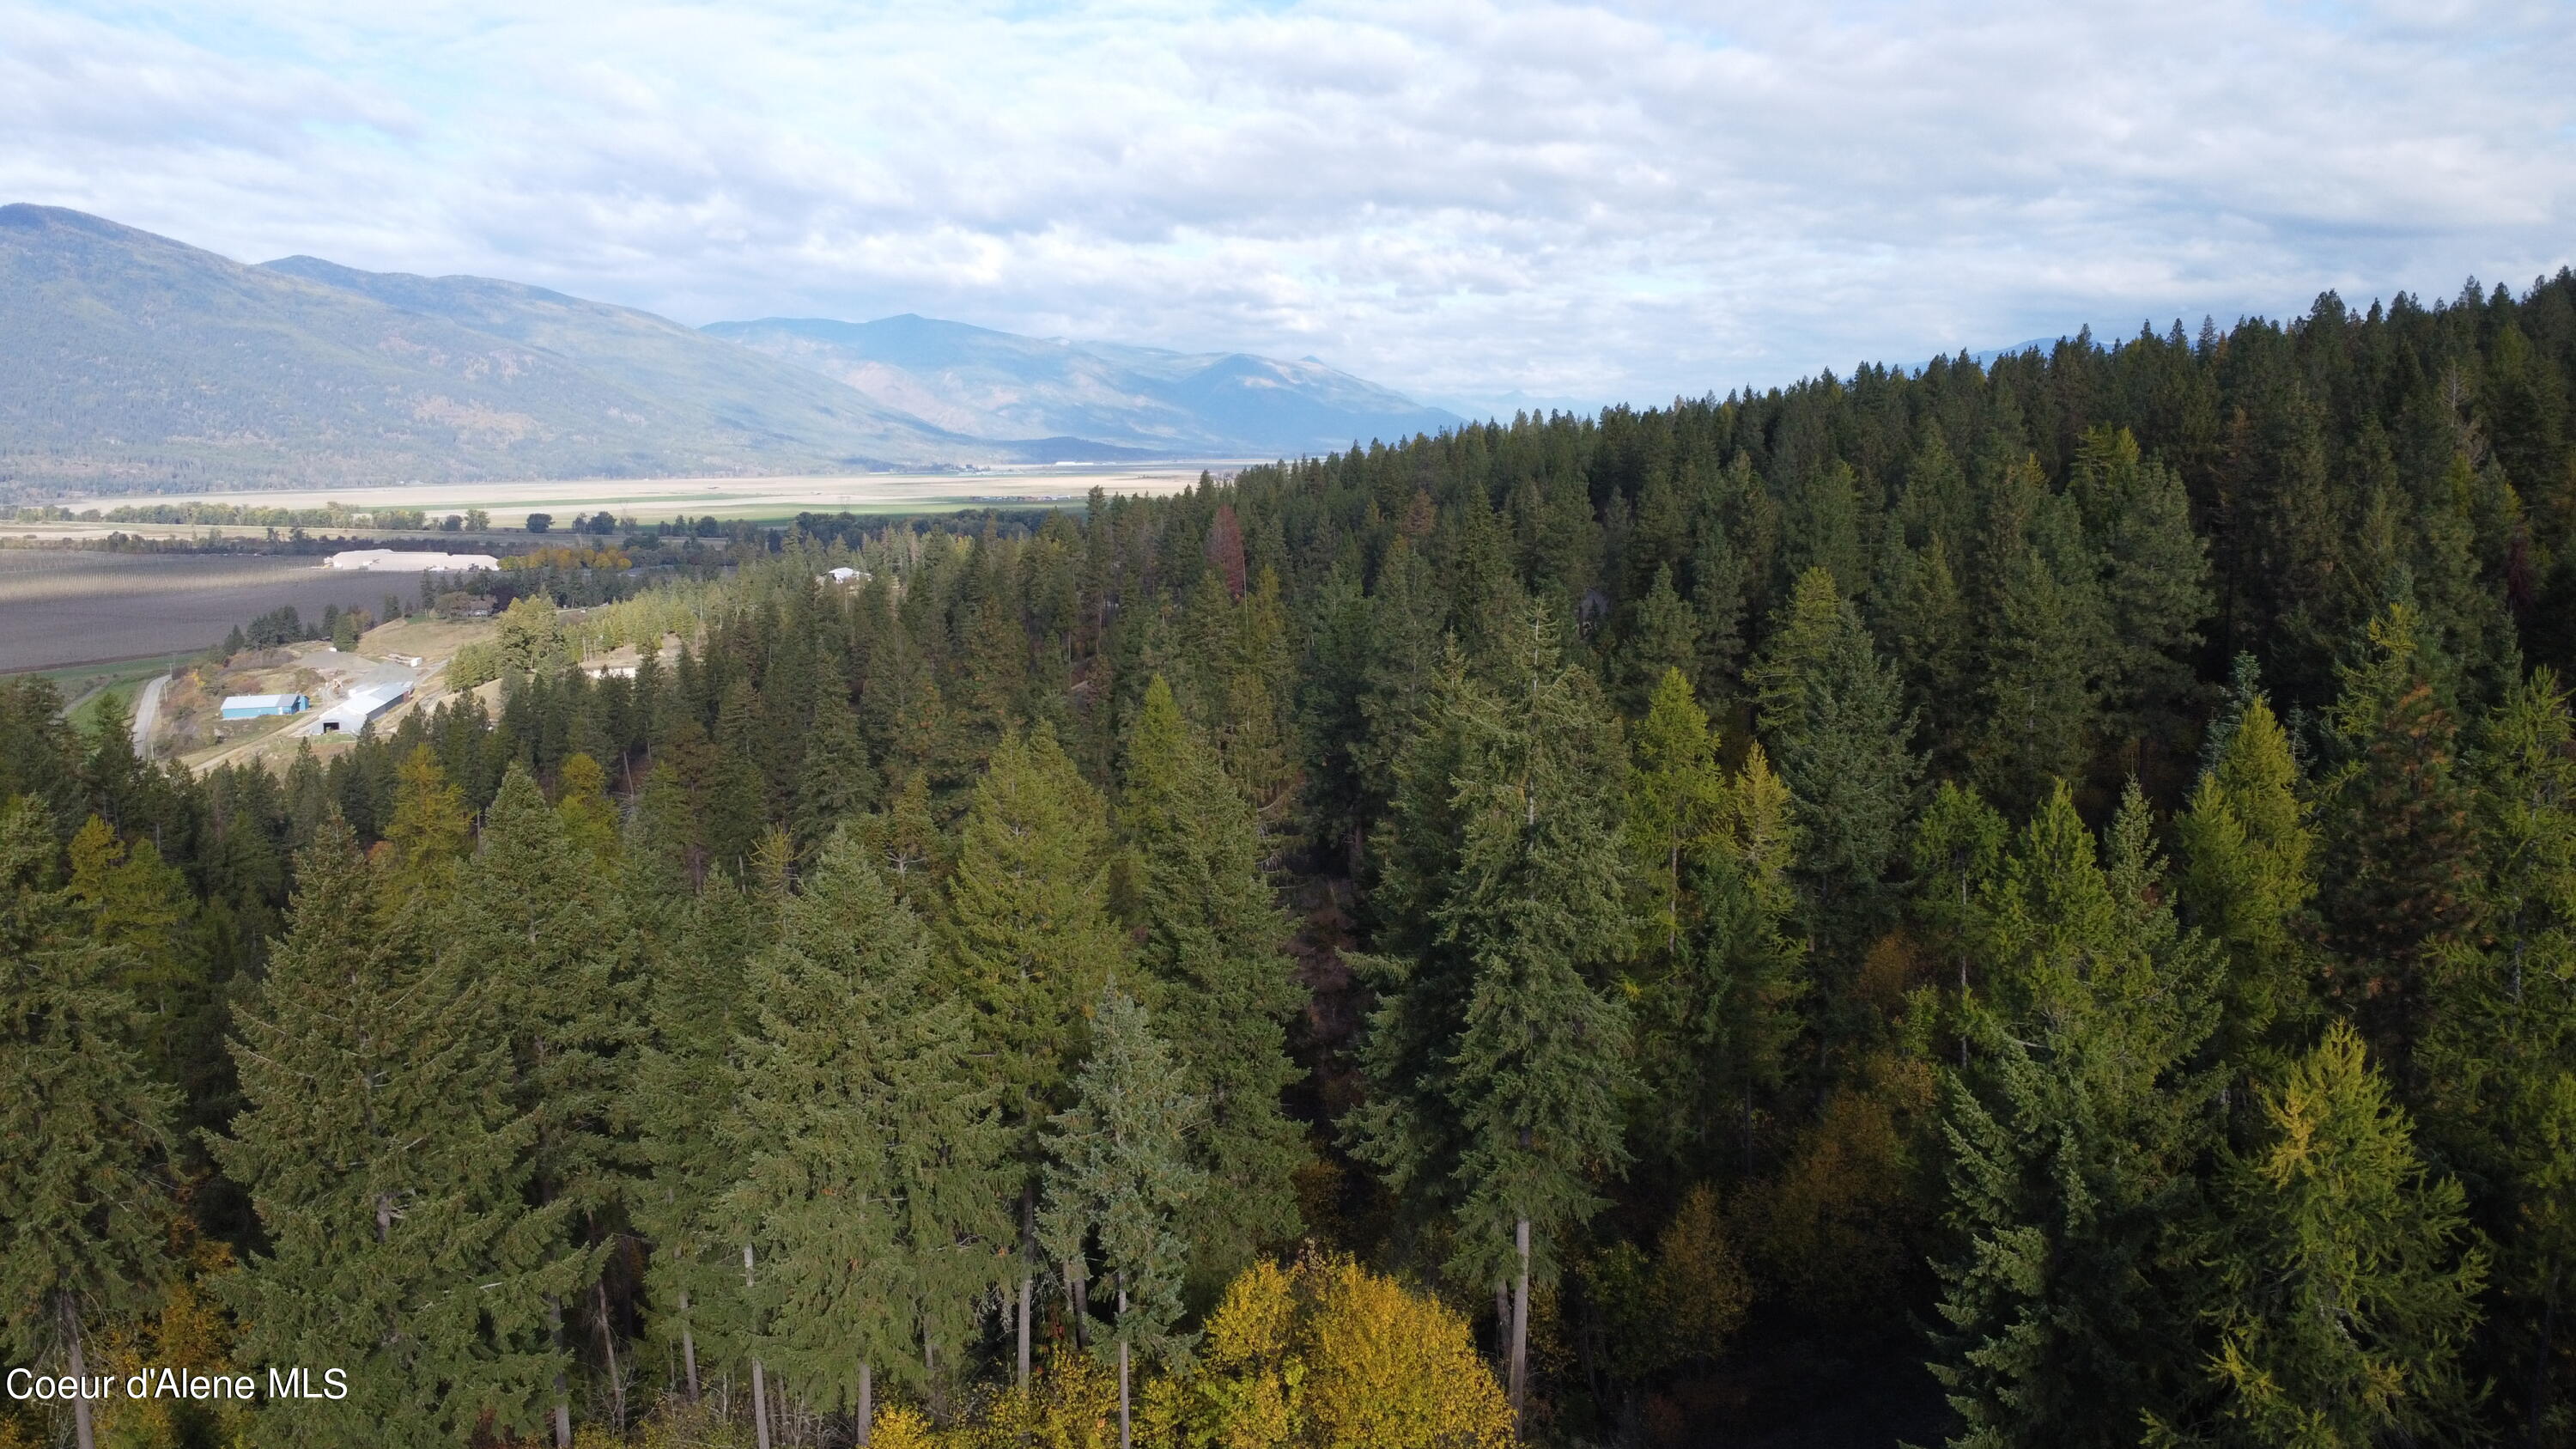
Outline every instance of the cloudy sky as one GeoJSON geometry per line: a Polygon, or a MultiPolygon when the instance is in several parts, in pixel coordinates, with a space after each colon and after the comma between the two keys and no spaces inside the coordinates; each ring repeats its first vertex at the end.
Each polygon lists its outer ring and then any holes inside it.
{"type": "Polygon", "coordinates": [[[701,322],[751,316],[925,313],[1023,332],[1316,357],[1422,396],[1457,403],[1664,398],[2072,331],[2301,310],[2318,291],[2455,293],[2467,275],[2521,285],[2576,258],[2576,4],[2116,4],[1520,4],[1443,0],[1246,4],[637,3],[633,0],[207,0],[181,5],[0,3],[0,198],[79,207],[251,261],[303,251],[366,268],[501,275],[701,322]]]}

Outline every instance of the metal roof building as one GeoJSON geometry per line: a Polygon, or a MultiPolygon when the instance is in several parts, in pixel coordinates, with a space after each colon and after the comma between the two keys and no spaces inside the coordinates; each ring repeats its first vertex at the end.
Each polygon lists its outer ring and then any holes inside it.
{"type": "Polygon", "coordinates": [[[328,709],[304,732],[317,736],[337,733],[362,734],[371,722],[411,695],[412,687],[404,682],[362,686],[328,709]]]}
{"type": "Polygon", "coordinates": [[[298,713],[308,708],[310,703],[308,697],[299,693],[230,696],[223,700],[219,716],[227,721],[298,713]]]}
{"type": "Polygon", "coordinates": [[[346,571],[407,572],[459,572],[471,570],[496,570],[500,564],[496,556],[407,550],[374,549],[340,551],[326,559],[325,567],[346,571]]]}

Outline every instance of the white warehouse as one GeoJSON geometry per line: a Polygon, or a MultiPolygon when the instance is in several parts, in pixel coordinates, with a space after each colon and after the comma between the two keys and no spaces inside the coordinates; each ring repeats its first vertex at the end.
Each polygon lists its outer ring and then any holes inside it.
{"type": "Polygon", "coordinates": [[[495,556],[480,554],[457,554],[409,550],[372,549],[343,551],[330,555],[325,564],[326,568],[347,571],[400,572],[456,572],[499,569],[499,561],[495,556]]]}
{"type": "Polygon", "coordinates": [[[353,690],[342,700],[321,712],[320,716],[304,733],[316,736],[341,733],[353,735],[364,733],[370,723],[411,695],[412,687],[406,683],[385,683],[362,686],[353,690]]]}

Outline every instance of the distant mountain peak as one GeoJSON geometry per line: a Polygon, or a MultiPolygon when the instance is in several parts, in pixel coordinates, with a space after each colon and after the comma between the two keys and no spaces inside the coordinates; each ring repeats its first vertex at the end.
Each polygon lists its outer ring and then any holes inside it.
{"type": "Polygon", "coordinates": [[[951,430],[993,439],[1048,433],[1109,445],[1176,453],[1279,456],[1346,448],[1353,436],[1395,438],[1457,426],[1461,419],[1308,357],[1293,361],[1240,352],[1195,354],[1121,343],[1023,336],[972,325],[905,314],[865,323],[777,318],[713,324],[705,330],[832,377],[889,407],[912,413],[951,430]]]}
{"type": "Polygon", "coordinates": [[[0,327],[18,364],[0,374],[0,486],[107,491],[147,487],[335,486],[403,480],[785,473],[1133,458],[1296,455],[1454,426],[1458,418],[1319,363],[1022,336],[906,312],[867,323],[775,318],[698,330],[649,313],[504,279],[372,272],[301,254],[254,266],[80,211],[18,202],[0,206],[0,327]]]}

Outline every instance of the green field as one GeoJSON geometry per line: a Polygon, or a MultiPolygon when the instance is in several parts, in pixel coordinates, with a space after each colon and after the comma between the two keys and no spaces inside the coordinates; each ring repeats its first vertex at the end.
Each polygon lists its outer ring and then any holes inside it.
{"type": "Polygon", "coordinates": [[[84,733],[95,732],[101,708],[113,698],[130,712],[135,695],[142,684],[194,656],[184,653],[137,659],[25,672],[51,679],[66,702],[65,718],[84,733]]]}

